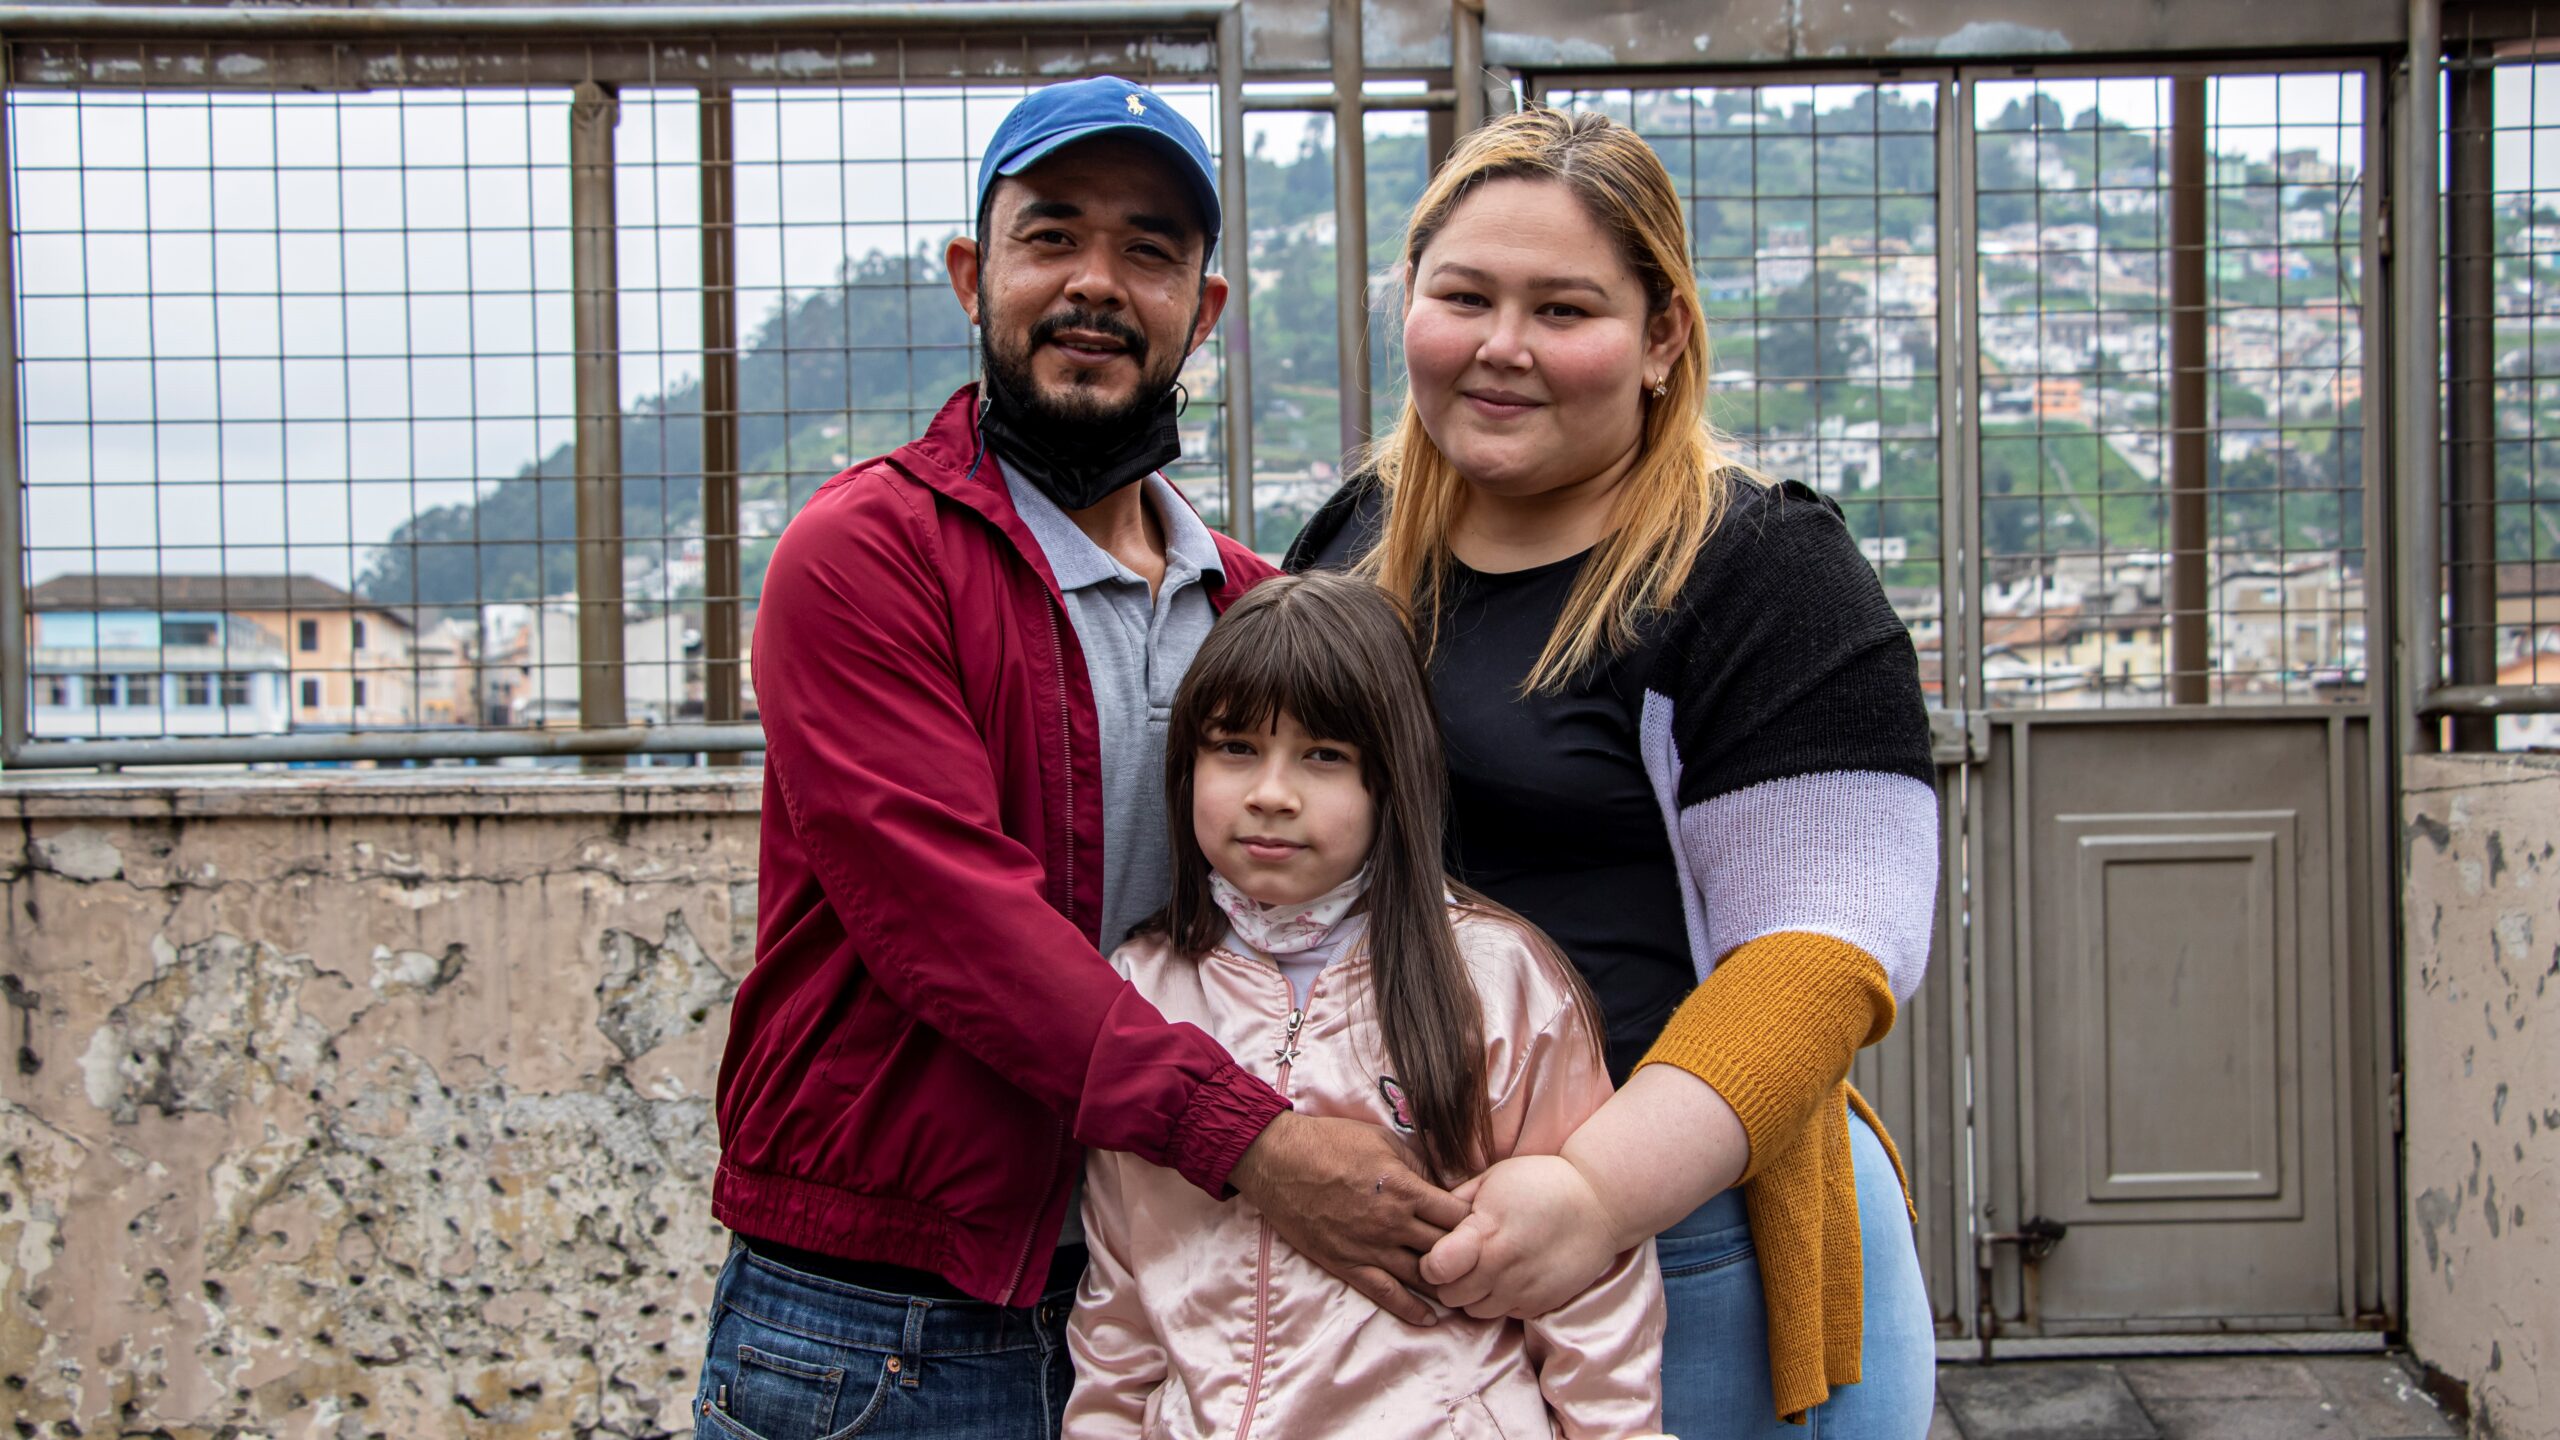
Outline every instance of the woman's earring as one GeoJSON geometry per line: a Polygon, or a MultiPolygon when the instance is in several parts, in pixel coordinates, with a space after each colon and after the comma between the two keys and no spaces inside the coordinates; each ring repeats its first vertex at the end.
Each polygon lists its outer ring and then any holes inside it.
{"type": "Polygon", "coordinates": [[[1664,379],[1657,381],[1652,385],[1651,392],[1652,396],[1657,399],[1667,398],[1667,375],[1664,379]]]}

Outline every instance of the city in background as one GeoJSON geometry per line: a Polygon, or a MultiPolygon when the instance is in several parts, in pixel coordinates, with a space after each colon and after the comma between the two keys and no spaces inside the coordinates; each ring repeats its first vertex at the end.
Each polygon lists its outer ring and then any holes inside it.
{"type": "MultiPolygon", "coordinates": [[[[8,96],[19,309],[33,736],[49,739],[577,724],[569,91],[152,94],[25,89],[8,96]]],[[[1607,110],[1656,145],[1689,202],[1696,268],[1712,321],[1714,419],[1761,472],[1811,483],[1840,503],[1913,634],[1934,697],[1948,600],[1941,460],[1948,277],[1969,275],[1981,503],[1983,703],[2024,708],[2160,706],[2168,696],[2169,79],[1971,81],[1967,187],[1954,191],[1936,82],[1550,90],[1551,104],[1607,110]]],[[[2216,76],[2209,85],[2210,698],[2226,704],[2363,699],[2368,96],[2360,71],[2216,76]]],[[[742,90],[734,95],[743,655],[773,539],[826,477],[909,439],[974,368],[974,340],[941,275],[943,245],[968,224],[977,153],[1018,88],[742,90]]],[[[693,91],[624,91],[616,136],[626,709],[634,724],[701,718],[708,592],[703,512],[699,160],[693,91]]],[[[2536,140],[2560,109],[2539,65],[2497,75],[2499,680],[2560,681],[2560,490],[2541,465],[2560,411],[2551,292],[2560,272],[2560,169],[2536,140]]],[[[1251,269],[1255,542],[1275,554],[1341,478],[1331,119],[1255,114],[1248,122],[1251,269]]],[[[1398,397],[1396,238],[1429,165],[1421,116],[1380,113],[1366,136],[1375,415],[1389,426],[1398,397]]],[[[1224,518],[1222,341],[1193,357],[1178,480],[1215,523],[1224,518]]],[[[1170,84],[1165,90],[1219,146],[1214,91],[1170,84]]],[[[2501,719],[2505,744],[2560,743],[2549,716],[2501,719]]]]}

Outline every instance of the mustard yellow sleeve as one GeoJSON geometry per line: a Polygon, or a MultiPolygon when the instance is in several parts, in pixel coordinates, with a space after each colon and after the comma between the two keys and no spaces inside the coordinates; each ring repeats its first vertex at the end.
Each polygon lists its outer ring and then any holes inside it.
{"type": "Polygon", "coordinates": [[[1638,1065],[1671,1064],[1705,1081],[1735,1110],[1750,1144],[1745,1182],[1804,1135],[1816,1109],[1835,1095],[1857,1050],[1882,1038],[1892,1027],[1896,1008],[1883,965],[1859,947],[1826,935],[1790,931],[1761,936],[1734,949],[1688,997],[1638,1065]]]}

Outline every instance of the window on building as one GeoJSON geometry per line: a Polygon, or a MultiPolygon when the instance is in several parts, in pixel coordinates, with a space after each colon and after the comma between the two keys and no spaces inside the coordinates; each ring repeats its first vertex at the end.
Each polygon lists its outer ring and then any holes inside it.
{"type": "Polygon", "coordinates": [[[37,676],[37,704],[56,707],[66,707],[72,704],[72,677],[60,675],[37,676]]]}
{"type": "Polygon", "coordinates": [[[352,681],[352,702],[355,707],[362,708],[368,704],[368,684],[364,678],[357,678],[352,681]]]}
{"type": "Polygon", "coordinates": [[[306,618],[298,621],[298,649],[303,652],[316,652],[320,647],[320,621],[306,618]]]}
{"type": "Polygon", "coordinates": [[[208,673],[197,672],[180,674],[180,704],[192,707],[203,707],[213,704],[214,686],[214,676],[208,673]]]}
{"type": "Polygon", "coordinates": [[[128,708],[157,708],[162,702],[161,676],[157,675],[134,674],[123,676],[123,705],[128,708]]]}
{"type": "MultiPolygon", "coordinates": [[[[361,652],[367,648],[367,624],[362,618],[353,618],[351,622],[351,645],[353,650],[361,652]]],[[[362,703],[360,698],[358,703],[362,703]]]]}
{"type": "Polygon", "coordinates": [[[116,704],[118,693],[115,676],[102,674],[93,674],[85,677],[87,704],[93,707],[104,707],[116,704]]]}
{"type": "Polygon", "coordinates": [[[228,672],[222,675],[221,684],[222,704],[227,707],[244,707],[250,704],[250,677],[246,673],[228,672]]]}
{"type": "Polygon", "coordinates": [[[162,643],[167,646],[209,646],[219,643],[220,627],[217,621],[196,619],[181,620],[165,620],[162,625],[162,643]]]}
{"type": "Polygon", "coordinates": [[[317,678],[305,678],[300,681],[300,703],[303,709],[317,709],[321,703],[321,681],[317,678]]]}

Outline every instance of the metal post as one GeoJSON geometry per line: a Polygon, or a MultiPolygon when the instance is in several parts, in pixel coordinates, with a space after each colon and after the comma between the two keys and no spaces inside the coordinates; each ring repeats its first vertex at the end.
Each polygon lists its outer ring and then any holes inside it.
{"type": "MultiPolygon", "coordinates": [[[[741,660],[742,583],[739,471],[740,437],[734,194],[734,104],[727,89],[705,87],[698,99],[702,344],[702,500],[706,594],[703,640],[705,722],[716,726],[743,719],[741,660]]],[[[738,765],[744,758],[738,751],[708,754],[709,765],[738,765]]]]}
{"type": "MultiPolygon", "coordinates": [[[[2482,685],[2494,683],[2496,662],[2495,508],[2496,485],[2494,208],[2492,195],[2493,73],[2484,50],[2474,47],[2446,71],[2445,193],[2446,427],[2448,450],[2451,684],[2482,685]]],[[[2496,749],[2496,719],[2488,715],[2457,715],[2450,724],[2455,751],[2488,751],[2496,749]]]]}
{"type": "Polygon", "coordinates": [[[1973,314],[1970,249],[1953,238],[1967,235],[1966,219],[1976,213],[1975,149],[1970,87],[1951,77],[1938,82],[1940,192],[1937,201],[1938,269],[1938,403],[1940,450],[1941,693],[1944,706],[1973,715],[1989,706],[1979,684],[1981,564],[1978,434],[1969,399],[1977,392],[1979,356],[1965,321],[1973,314]]]}
{"type": "MultiPolygon", "coordinates": [[[[575,359],[575,495],[579,649],[579,713],[582,728],[615,729],[625,725],[622,568],[623,564],[616,256],[615,130],[619,103],[609,89],[590,81],[575,88],[571,110],[572,270],[575,359]]],[[[620,754],[587,755],[588,768],[618,768],[625,762],[620,754]]]]}
{"type": "Polygon", "coordinates": [[[1483,40],[1484,15],[1483,0],[1452,0],[1452,87],[1455,95],[1454,132],[1459,139],[1485,124],[1486,117],[1483,40]]]}
{"type": "Polygon", "coordinates": [[[2203,705],[2210,699],[2207,466],[2208,462],[2207,351],[2207,78],[2183,75],[2173,81],[2171,232],[2171,546],[2168,602],[2170,610],[2170,702],[2203,705]]]}
{"type": "Polygon", "coordinates": [[[12,137],[7,125],[5,80],[0,78],[0,765],[15,764],[27,741],[31,701],[29,658],[32,643],[24,589],[27,573],[23,512],[23,488],[14,266],[14,216],[11,209],[12,137]]]}
{"type": "Polygon", "coordinates": [[[1330,0],[1332,82],[1334,87],[1335,197],[1337,265],[1337,347],[1340,372],[1340,434],[1345,465],[1356,463],[1372,432],[1369,373],[1365,180],[1365,144],[1361,0],[1330,0]]]}
{"type": "Polygon", "coordinates": [[[2427,694],[2443,683],[2440,660],[2440,465],[2439,402],[2438,146],[2440,142],[2441,0],[2410,0],[2406,101],[2392,223],[2393,279],[2402,303],[2396,321],[2399,366],[2395,400],[2395,498],[2402,531],[2396,549],[2401,596],[2399,643],[2404,647],[2398,682],[2403,745],[2414,754],[2434,751],[2442,727],[2421,713],[2427,694]]]}
{"type": "Polygon", "coordinates": [[[1226,527],[1229,534],[1248,549],[1254,545],[1253,402],[1251,355],[1251,237],[1248,210],[1249,167],[1244,114],[1244,23],[1241,5],[1224,13],[1217,26],[1223,259],[1219,263],[1230,285],[1224,315],[1223,382],[1226,465],[1226,527]]]}

